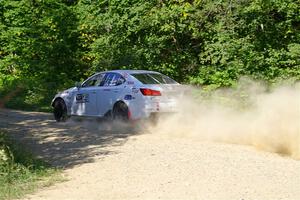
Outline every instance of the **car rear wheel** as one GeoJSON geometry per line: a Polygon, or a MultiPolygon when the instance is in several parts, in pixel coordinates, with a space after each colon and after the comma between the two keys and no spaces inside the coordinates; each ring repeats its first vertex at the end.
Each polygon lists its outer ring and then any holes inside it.
{"type": "Polygon", "coordinates": [[[121,102],[120,102],[116,103],[116,104],[113,109],[113,118],[115,121],[119,121],[126,122],[129,120],[129,111],[128,107],[125,103],[121,102]]]}
{"type": "Polygon", "coordinates": [[[67,114],[67,109],[65,103],[62,99],[59,99],[55,101],[54,104],[53,109],[54,107],[53,111],[54,117],[57,122],[62,122],[66,121],[68,117],[67,114]]]}

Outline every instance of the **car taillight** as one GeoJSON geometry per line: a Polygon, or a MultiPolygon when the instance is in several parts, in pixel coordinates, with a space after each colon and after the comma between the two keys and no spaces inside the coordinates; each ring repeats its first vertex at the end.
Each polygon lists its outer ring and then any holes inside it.
{"type": "Polygon", "coordinates": [[[161,96],[161,92],[157,90],[154,90],[145,88],[141,88],[140,90],[144,96],[161,96]]]}

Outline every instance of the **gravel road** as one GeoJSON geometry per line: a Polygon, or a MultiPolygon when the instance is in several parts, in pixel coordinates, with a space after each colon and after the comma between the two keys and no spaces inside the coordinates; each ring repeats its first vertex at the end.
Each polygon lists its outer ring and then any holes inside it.
{"type": "Polygon", "coordinates": [[[13,136],[33,150],[35,154],[45,159],[54,165],[62,168],[69,180],[44,189],[24,198],[34,200],[49,200],[68,199],[72,200],[147,199],[203,199],[267,200],[288,199],[295,200],[300,199],[300,161],[274,154],[257,150],[250,146],[211,142],[193,138],[177,137],[145,131],[133,130],[124,127],[114,128],[102,122],[92,121],[70,121],[66,123],[56,123],[49,114],[44,113],[15,111],[2,109],[0,113],[0,128],[10,131],[13,136]]]}

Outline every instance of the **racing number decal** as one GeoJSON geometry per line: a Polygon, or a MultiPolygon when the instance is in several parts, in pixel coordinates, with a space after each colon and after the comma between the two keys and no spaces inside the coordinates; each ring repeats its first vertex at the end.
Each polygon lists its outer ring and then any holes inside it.
{"type": "Polygon", "coordinates": [[[76,103],[84,103],[89,102],[89,94],[77,94],[76,97],[76,103]]]}

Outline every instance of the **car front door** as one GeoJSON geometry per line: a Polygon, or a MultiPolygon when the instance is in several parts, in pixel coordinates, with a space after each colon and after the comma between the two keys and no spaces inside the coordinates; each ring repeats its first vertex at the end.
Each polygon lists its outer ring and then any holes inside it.
{"type": "Polygon", "coordinates": [[[100,115],[104,116],[110,112],[112,110],[113,106],[118,99],[119,101],[122,95],[122,92],[125,86],[124,85],[125,79],[121,74],[112,72],[108,72],[110,73],[106,73],[104,80],[101,85],[100,90],[97,91],[97,96],[99,108],[99,111],[100,115]]]}
{"type": "Polygon", "coordinates": [[[73,99],[72,107],[71,112],[72,115],[85,116],[99,116],[99,107],[97,103],[97,92],[100,88],[100,84],[103,79],[104,74],[96,74],[83,83],[82,86],[77,89],[79,90],[75,92],[73,99]]]}

